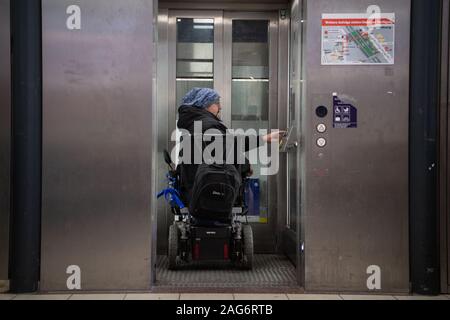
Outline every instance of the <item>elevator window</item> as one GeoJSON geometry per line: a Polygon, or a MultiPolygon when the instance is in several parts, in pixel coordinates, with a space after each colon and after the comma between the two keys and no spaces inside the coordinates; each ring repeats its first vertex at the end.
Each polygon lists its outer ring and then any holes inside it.
{"type": "Polygon", "coordinates": [[[176,63],[176,83],[177,105],[181,105],[181,100],[188,91],[195,87],[201,87],[214,88],[214,19],[204,18],[200,19],[196,18],[177,18],[177,34],[176,63]]]}
{"type": "Polygon", "coordinates": [[[260,127],[266,128],[268,120],[269,98],[269,45],[268,32],[269,22],[264,20],[233,20],[232,68],[232,120],[237,121],[247,121],[256,123],[260,127]]]}

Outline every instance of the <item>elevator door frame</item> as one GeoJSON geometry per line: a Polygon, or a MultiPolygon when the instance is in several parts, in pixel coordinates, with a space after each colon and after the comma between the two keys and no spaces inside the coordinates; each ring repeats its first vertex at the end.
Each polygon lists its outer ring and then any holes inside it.
{"type": "MultiPolygon", "coordinates": [[[[176,49],[177,41],[176,18],[215,18],[214,65],[214,85],[217,90],[222,90],[222,102],[224,106],[224,121],[230,123],[231,119],[231,97],[232,33],[232,20],[236,19],[251,20],[269,20],[269,38],[271,42],[269,60],[270,79],[269,128],[277,128],[284,129],[285,122],[280,114],[288,107],[288,79],[284,81],[279,73],[284,70],[281,66],[282,61],[288,61],[289,51],[290,17],[289,13],[283,27],[278,11],[238,12],[223,10],[173,10],[165,8],[159,12],[163,17],[162,21],[167,21],[167,25],[163,26],[162,32],[167,35],[167,44],[163,42],[163,46],[167,45],[168,54],[159,61],[167,61],[168,67],[161,67],[168,75],[167,88],[162,91],[167,95],[167,99],[163,97],[162,101],[167,103],[168,112],[167,125],[169,134],[175,129],[177,105],[176,104],[176,95],[168,93],[175,92],[176,86],[176,63],[176,49]],[[230,68],[224,68],[228,61],[230,68]],[[284,97],[278,93],[286,93],[285,99],[284,97]],[[284,31],[286,39],[282,40],[284,31]],[[219,52],[223,47],[223,53],[219,52]],[[220,39],[219,43],[215,39],[220,39]]],[[[269,223],[265,225],[254,224],[255,229],[265,227],[273,245],[272,251],[279,254],[283,252],[280,230],[286,215],[286,207],[281,203],[282,209],[277,206],[277,199],[280,195],[278,188],[281,180],[275,177],[269,177],[268,206],[268,213],[269,223]],[[281,209],[277,216],[283,216],[283,220],[269,214],[277,209],[281,209]]],[[[280,165],[280,173],[285,168],[286,164],[281,158],[280,165]]],[[[297,264],[297,274],[299,274],[298,269],[302,267],[297,264]]],[[[173,146],[174,142],[169,142],[169,147],[173,146]]],[[[297,283],[300,284],[300,278],[297,283]]]]}
{"type": "Polygon", "coordinates": [[[305,102],[305,89],[304,42],[304,12],[305,6],[303,0],[294,0],[290,9],[289,40],[289,67],[288,71],[289,75],[288,90],[288,112],[285,122],[287,127],[296,127],[294,132],[298,146],[286,153],[286,158],[284,161],[286,168],[285,178],[286,190],[288,190],[285,197],[286,201],[286,215],[282,231],[282,239],[283,249],[296,266],[297,278],[300,286],[304,286],[304,237],[302,208],[304,201],[302,196],[303,188],[302,151],[303,146],[300,143],[301,139],[303,110],[305,102]],[[297,167],[295,186],[295,190],[290,190],[291,166],[297,167]],[[292,209],[291,204],[292,198],[297,200],[297,207],[292,209]],[[296,224],[291,226],[292,216],[296,216],[296,224]],[[296,155],[291,164],[290,157],[291,153],[296,155]],[[292,110],[295,114],[295,118],[291,118],[292,110]],[[292,38],[296,34],[296,39],[292,38]]]}

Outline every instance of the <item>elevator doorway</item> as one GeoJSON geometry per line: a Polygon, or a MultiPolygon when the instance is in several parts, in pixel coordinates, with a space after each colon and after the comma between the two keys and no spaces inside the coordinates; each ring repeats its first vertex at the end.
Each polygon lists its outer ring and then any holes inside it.
{"type": "MultiPolygon", "coordinates": [[[[292,118],[280,125],[279,113],[288,114],[289,74],[280,74],[280,70],[289,70],[289,49],[288,42],[290,30],[289,15],[285,10],[281,19],[279,11],[251,12],[240,12],[221,10],[173,10],[161,9],[159,16],[159,81],[167,85],[167,90],[161,86],[159,101],[160,143],[158,148],[159,178],[163,177],[166,169],[162,161],[161,153],[164,148],[172,149],[176,142],[169,140],[176,129],[177,111],[183,96],[191,89],[197,87],[215,88],[221,96],[222,120],[228,128],[245,130],[252,129],[285,129],[297,119],[292,118]],[[280,39],[285,39],[284,43],[280,43],[280,39]]],[[[269,288],[298,289],[299,275],[296,269],[299,265],[296,253],[298,210],[293,205],[289,210],[296,213],[287,214],[285,205],[289,200],[295,202],[296,190],[290,195],[283,193],[280,198],[279,184],[287,184],[287,177],[269,176],[260,175],[258,166],[253,166],[254,175],[250,178],[259,188],[259,201],[248,217],[254,233],[255,267],[253,271],[240,271],[217,265],[210,269],[192,267],[177,271],[170,271],[167,267],[167,230],[173,219],[165,204],[158,203],[158,255],[155,284],[159,288],[233,288],[269,288]],[[291,231],[293,242],[284,241],[286,229],[291,231]]],[[[280,172],[286,172],[287,161],[281,159],[280,172]]],[[[159,188],[165,187],[162,181],[157,181],[159,188]]]]}

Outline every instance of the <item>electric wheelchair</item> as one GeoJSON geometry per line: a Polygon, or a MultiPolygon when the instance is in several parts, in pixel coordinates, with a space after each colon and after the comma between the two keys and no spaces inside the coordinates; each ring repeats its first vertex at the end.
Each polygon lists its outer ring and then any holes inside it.
{"type": "Polygon", "coordinates": [[[164,149],[164,157],[169,169],[167,174],[168,188],[158,193],[158,198],[164,197],[170,205],[171,211],[174,215],[174,223],[169,227],[168,246],[169,269],[175,270],[194,262],[208,262],[226,261],[235,267],[248,270],[252,269],[254,260],[253,233],[252,229],[246,218],[248,211],[245,199],[245,187],[251,170],[249,165],[232,165],[200,164],[193,169],[192,164],[187,165],[183,164],[174,165],[168,152],[164,149]]]}

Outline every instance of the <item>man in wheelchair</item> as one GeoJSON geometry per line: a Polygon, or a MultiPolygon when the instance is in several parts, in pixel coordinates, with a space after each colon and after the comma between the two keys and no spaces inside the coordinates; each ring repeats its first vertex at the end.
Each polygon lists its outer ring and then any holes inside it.
{"type": "MultiPolygon", "coordinates": [[[[244,197],[245,180],[253,174],[249,162],[241,163],[236,160],[241,146],[246,153],[250,148],[250,137],[240,137],[238,142],[238,137],[227,137],[227,128],[219,118],[221,108],[219,95],[215,90],[204,88],[195,88],[185,96],[179,109],[178,129],[184,132],[180,140],[187,148],[183,147],[180,156],[181,161],[175,168],[167,151],[165,154],[165,159],[170,168],[168,176],[169,188],[161,192],[157,197],[165,196],[169,202],[176,219],[169,229],[168,255],[170,270],[192,261],[230,261],[236,266],[247,269],[253,269],[253,234],[251,226],[247,223],[242,223],[236,216],[246,216],[247,210],[244,197]],[[212,153],[210,158],[204,159],[204,150],[216,139],[220,138],[224,145],[224,153],[220,155],[212,153]],[[204,139],[203,135],[211,131],[215,132],[215,136],[204,139]],[[197,123],[201,123],[201,132],[195,132],[197,123]],[[193,161],[201,154],[201,163],[193,161]],[[231,151],[233,162],[228,161],[231,151]],[[196,139],[200,133],[200,139],[196,139]]],[[[280,137],[280,131],[254,139],[259,147],[260,141],[269,142],[280,137]]]]}

